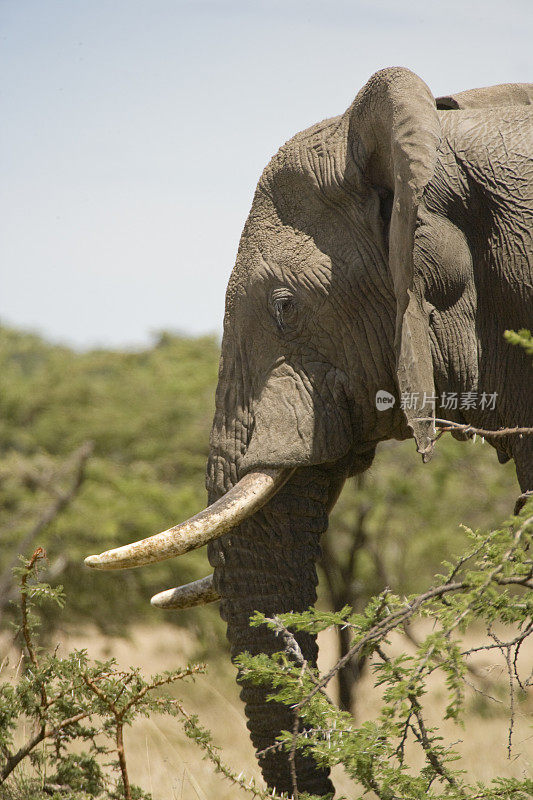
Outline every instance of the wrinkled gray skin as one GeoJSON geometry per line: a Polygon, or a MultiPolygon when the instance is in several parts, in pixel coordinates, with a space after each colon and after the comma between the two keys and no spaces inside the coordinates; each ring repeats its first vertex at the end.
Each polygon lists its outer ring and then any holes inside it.
{"type": "MultiPolygon", "coordinates": [[[[532,328],[533,85],[510,85],[462,93],[436,103],[426,85],[410,71],[394,67],[374,75],[344,115],[322,122],[292,138],[274,157],[259,180],[227,292],[223,344],[207,478],[210,502],[224,493],[249,470],[269,466],[299,468],[283,489],[246,523],[208,546],[233,656],[241,652],[272,652],[282,647],[269,630],[248,627],[248,618],[256,608],[269,615],[308,608],[314,601],[320,536],[327,528],[328,514],[347,476],[368,469],[379,440],[413,437],[426,460],[433,446],[430,425],[415,418],[431,413],[431,405],[404,413],[397,402],[401,393],[497,392],[496,410],[449,411],[437,407],[435,415],[485,428],[533,424],[531,372],[523,352],[503,341],[504,329],[532,328]],[[398,398],[393,409],[377,412],[374,395],[382,388],[398,398]]],[[[265,690],[242,683],[252,741],[258,751],[270,746],[281,729],[292,727],[288,710],[265,700],[265,690]]],[[[500,461],[514,458],[522,492],[533,487],[532,438],[509,437],[496,441],[500,461]]],[[[334,791],[327,774],[310,760],[297,757],[298,789],[320,794],[334,791]]],[[[271,751],[259,761],[268,785],[293,792],[286,755],[271,751]]],[[[314,664],[318,653],[314,636],[298,636],[305,657],[314,664]]]]}

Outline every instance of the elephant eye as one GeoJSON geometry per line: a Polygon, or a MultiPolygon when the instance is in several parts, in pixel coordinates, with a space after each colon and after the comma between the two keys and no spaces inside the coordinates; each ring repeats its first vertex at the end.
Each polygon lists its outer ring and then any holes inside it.
{"type": "Polygon", "coordinates": [[[272,304],[278,329],[283,332],[294,316],[295,308],[295,301],[293,296],[289,292],[277,290],[273,295],[272,300],[272,304]]]}

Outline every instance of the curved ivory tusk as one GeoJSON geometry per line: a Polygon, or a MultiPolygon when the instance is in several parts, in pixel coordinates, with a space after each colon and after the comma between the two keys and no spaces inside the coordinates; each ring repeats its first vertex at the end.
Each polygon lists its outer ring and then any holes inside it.
{"type": "Polygon", "coordinates": [[[84,562],[87,566],[100,569],[120,569],[134,567],[161,561],[193,550],[224,534],[253,514],[265,504],[283,486],[295,469],[273,468],[266,468],[248,473],[230,490],[206,509],[184,522],[158,534],[125,546],[87,557],[84,562]]]}
{"type": "Polygon", "coordinates": [[[205,605],[219,600],[220,596],[214,587],[213,582],[213,574],[179,587],[167,590],[154,595],[151,599],[151,604],[159,608],[166,609],[181,609],[188,608],[200,605],[205,605]]]}

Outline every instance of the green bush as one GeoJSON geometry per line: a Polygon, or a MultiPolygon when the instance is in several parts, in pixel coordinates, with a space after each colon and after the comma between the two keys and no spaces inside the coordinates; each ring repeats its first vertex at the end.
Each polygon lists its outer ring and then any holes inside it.
{"type": "MultiPolygon", "coordinates": [[[[85,442],[92,443],[92,455],[84,469],[83,484],[66,507],[46,527],[38,542],[46,545],[52,570],[51,584],[60,580],[70,598],[65,614],[73,620],[85,619],[96,623],[108,633],[125,633],[124,620],[134,621],[146,613],[163,618],[164,613],[150,608],[149,596],[169,586],[203,577],[208,567],[205,552],[194,553],[185,559],[111,576],[81,568],[84,556],[153,534],[197,512],[205,503],[204,478],[218,364],[218,345],[213,337],[193,339],[165,334],[150,348],[136,352],[97,351],[81,353],[45,342],[38,337],[0,327],[0,523],[3,545],[0,555],[0,583],[11,576],[10,567],[20,551],[29,557],[34,547],[23,547],[24,542],[61,493],[69,493],[76,478],[78,455],[85,442]]],[[[199,627],[196,611],[180,617],[180,621],[208,635],[211,641],[224,639],[216,611],[208,608],[199,627]]],[[[54,625],[57,616],[54,609],[48,609],[48,625],[54,625]]]]}
{"type": "MultiPolygon", "coordinates": [[[[519,676],[516,657],[524,641],[533,634],[533,561],[531,553],[533,530],[533,502],[519,516],[488,535],[466,530],[471,543],[462,557],[446,567],[446,572],[430,590],[404,597],[385,590],[371,600],[360,614],[347,607],[338,612],[310,611],[283,615],[272,619],[256,613],[252,624],[270,626],[280,638],[280,651],[271,656],[239,655],[238,662],[245,680],[273,687],[270,698],[293,708],[295,727],[279,736],[277,747],[285,748],[292,759],[297,748],[311,753],[320,765],[331,767],[341,764],[354,782],[354,791],[372,791],[382,800],[411,800],[456,798],[460,800],[525,800],[533,795],[533,779],[500,778],[487,785],[469,783],[463,774],[455,745],[445,742],[438,726],[431,727],[426,720],[425,705],[431,693],[428,681],[435,672],[443,673],[447,695],[444,718],[461,723],[465,714],[464,687],[470,656],[475,652],[497,650],[502,654],[510,685],[508,738],[510,755],[517,697],[531,685],[532,676],[519,676]],[[376,690],[381,689],[383,698],[380,716],[357,725],[350,714],[338,709],[323,691],[347,661],[363,655],[371,662],[376,690]],[[305,663],[293,631],[319,632],[332,626],[350,630],[350,649],[325,676],[305,663]],[[415,655],[393,655],[390,651],[390,635],[417,618],[430,618],[434,629],[417,644],[415,655]],[[470,625],[483,626],[487,639],[477,647],[463,645],[462,636],[470,625]],[[423,753],[426,765],[420,770],[413,769],[405,745],[413,742],[423,753]],[[506,625],[507,637],[495,634],[494,625],[506,625]],[[303,731],[297,719],[301,718],[308,728],[303,731]]],[[[302,798],[295,781],[292,795],[302,798]]]]}

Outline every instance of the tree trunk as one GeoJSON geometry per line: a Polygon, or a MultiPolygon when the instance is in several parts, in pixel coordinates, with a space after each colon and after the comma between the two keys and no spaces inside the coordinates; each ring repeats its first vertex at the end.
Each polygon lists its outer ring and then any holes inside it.
{"type": "MultiPolygon", "coordinates": [[[[356,685],[360,678],[365,661],[365,657],[358,659],[351,659],[338,673],[338,696],[339,706],[342,710],[352,714],[354,702],[356,685]]],[[[349,651],[351,644],[351,632],[349,628],[342,628],[338,631],[339,639],[339,659],[343,658],[349,651]]]]}

